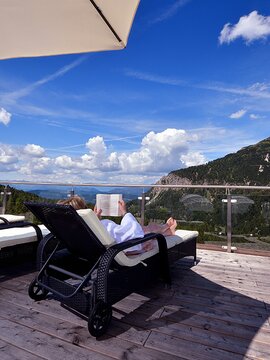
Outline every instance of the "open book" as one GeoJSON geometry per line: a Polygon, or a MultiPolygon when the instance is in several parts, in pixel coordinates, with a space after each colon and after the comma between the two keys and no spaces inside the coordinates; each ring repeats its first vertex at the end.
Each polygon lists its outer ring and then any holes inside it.
{"type": "Polygon", "coordinates": [[[119,216],[121,215],[119,211],[119,201],[122,200],[122,194],[97,194],[96,197],[96,205],[97,209],[101,209],[102,211],[102,216],[119,216]]]}

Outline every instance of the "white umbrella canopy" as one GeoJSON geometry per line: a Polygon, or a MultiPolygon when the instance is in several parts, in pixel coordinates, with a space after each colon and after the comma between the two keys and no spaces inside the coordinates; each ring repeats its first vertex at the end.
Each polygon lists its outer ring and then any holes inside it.
{"type": "Polygon", "coordinates": [[[0,0],[0,59],[4,59],[22,57],[29,57],[53,55],[101,51],[108,50],[117,50],[125,48],[134,17],[140,0],[0,0]]]}

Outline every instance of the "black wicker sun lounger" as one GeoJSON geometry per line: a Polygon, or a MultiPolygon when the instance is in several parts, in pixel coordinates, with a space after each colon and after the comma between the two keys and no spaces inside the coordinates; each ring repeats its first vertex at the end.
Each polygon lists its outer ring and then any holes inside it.
{"type": "Polygon", "coordinates": [[[28,209],[52,232],[44,238],[39,245],[37,256],[38,274],[29,287],[29,294],[32,299],[37,300],[45,299],[48,293],[60,301],[62,305],[86,319],[88,323],[88,328],[91,335],[98,337],[104,334],[109,325],[112,315],[112,305],[133,292],[140,289],[156,277],[161,276],[166,283],[171,283],[169,265],[171,255],[174,260],[186,256],[193,256],[196,262],[196,244],[197,232],[191,232],[192,236],[188,239],[181,239],[177,236],[165,237],[159,234],[147,234],[144,238],[134,239],[116,245],[91,209],[76,210],[68,205],[60,205],[29,203],[25,203],[28,209]],[[158,244],[155,249],[136,256],[128,256],[122,251],[138,244],[151,239],[156,239],[158,244]]]}

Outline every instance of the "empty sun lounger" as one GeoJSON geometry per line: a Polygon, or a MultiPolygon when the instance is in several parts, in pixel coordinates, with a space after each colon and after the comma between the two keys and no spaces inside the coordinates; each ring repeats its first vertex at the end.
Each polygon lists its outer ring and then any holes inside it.
{"type": "Polygon", "coordinates": [[[34,246],[31,246],[33,243],[40,242],[43,237],[49,233],[49,230],[43,225],[36,225],[32,223],[25,221],[25,216],[11,215],[6,215],[0,215],[0,258],[2,264],[4,259],[10,259],[15,257],[13,256],[25,253],[26,247],[29,251],[31,247],[35,251],[34,246]]]}
{"type": "Polygon", "coordinates": [[[38,254],[39,273],[29,286],[29,295],[33,300],[44,300],[49,292],[64,305],[88,321],[88,329],[91,335],[98,337],[104,334],[111,320],[113,304],[135,291],[141,288],[157,277],[162,277],[167,284],[171,282],[169,265],[170,259],[174,260],[186,256],[192,256],[196,262],[196,244],[197,232],[182,231],[180,236],[171,236],[166,238],[160,234],[148,234],[139,239],[134,239],[118,244],[111,238],[93,211],[89,209],[75,211],[71,206],[47,204],[25,203],[26,207],[48,228],[51,234],[44,238],[39,245],[38,254]],[[157,239],[157,244],[155,248],[139,255],[127,256],[124,250],[151,239],[157,239]]]}
{"type": "Polygon", "coordinates": [[[30,243],[38,241],[40,241],[43,236],[48,235],[49,231],[44,225],[40,225],[34,228],[32,225],[26,225],[23,227],[15,227],[3,229],[0,230],[0,250],[1,250],[8,247],[30,243]],[[39,229],[39,235],[37,235],[37,229],[39,229]],[[40,236],[41,233],[41,237],[40,236]]]}
{"type": "Polygon", "coordinates": [[[5,214],[1,214],[0,217],[0,229],[8,228],[10,227],[14,227],[22,225],[25,221],[25,216],[17,215],[5,214]]]}

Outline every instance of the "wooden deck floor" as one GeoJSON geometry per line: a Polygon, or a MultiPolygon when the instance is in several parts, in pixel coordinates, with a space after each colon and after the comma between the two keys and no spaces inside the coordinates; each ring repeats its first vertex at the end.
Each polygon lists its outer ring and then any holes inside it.
{"type": "Polygon", "coordinates": [[[264,257],[224,253],[206,250],[198,250],[199,264],[193,268],[189,259],[181,260],[173,266],[173,285],[171,289],[165,289],[161,283],[156,284],[149,290],[131,295],[114,306],[113,320],[107,334],[98,340],[90,336],[87,329],[87,323],[60,306],[58,302],[50,299],[39,302],[32,301],[27,294],[28,283],[34,277],[30,267],[22,273],[22,269],[0,269],[0,360],[69,359],[161,359],[211,359],[216,360],[261,359],[270,360],[270,325],[269,321],[270,309],[270,257],[264,257]]]}

